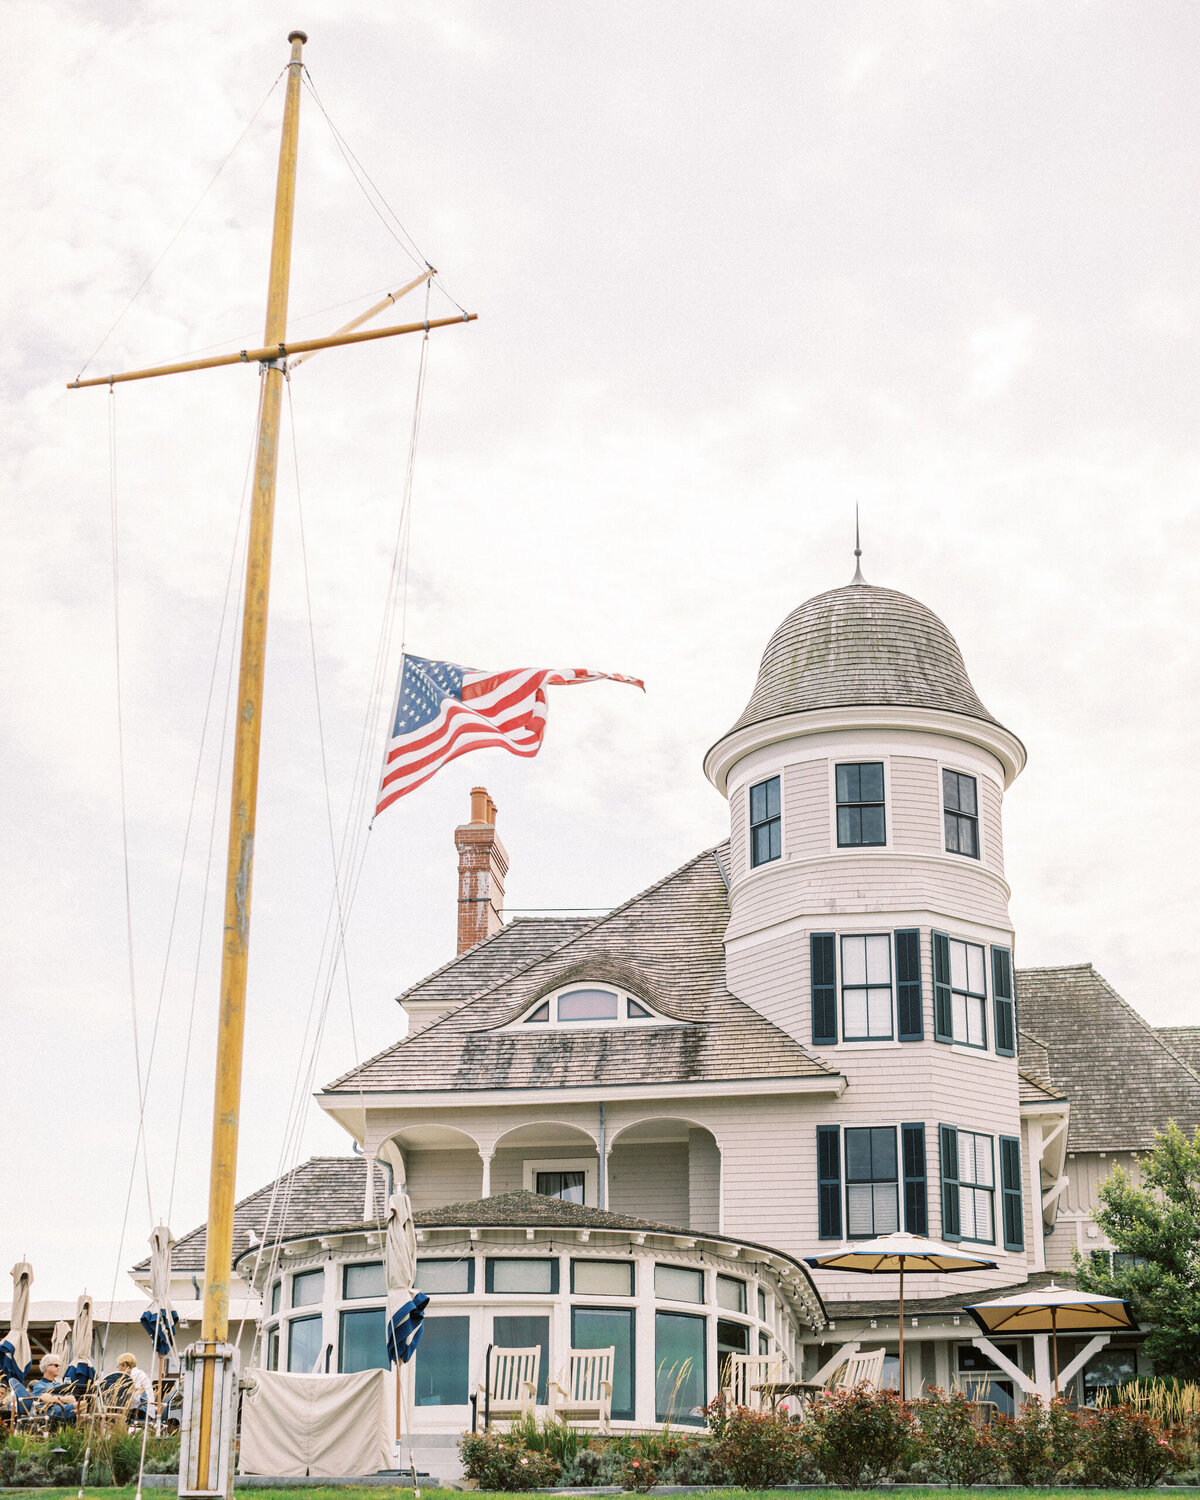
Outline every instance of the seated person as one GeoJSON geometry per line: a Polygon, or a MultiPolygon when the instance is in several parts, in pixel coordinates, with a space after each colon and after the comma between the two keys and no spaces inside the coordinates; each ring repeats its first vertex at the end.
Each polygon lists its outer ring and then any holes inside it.
{"type": "Polygon", "coordinates": [[[150,1405],[153,1397],[153,1387],[150,1377],[137,1367],[135,1355],[126,1351],[118,1360],[118,1380],[126,1383],[131,1394],[130,1410],[144,1414],[148,1411],[153,1415],[150,1405]]]}
{"type": "Polygon", "coordinates": [[[36,1408],[47,1415],[55,1422],[66,1422],[74,1419],[75,1398],[60,1384],[61,1362],[56,1356],[50,1354],[43,1357],[40,1363],[41,1378],[34,1381],[30,1389],[36,1408]]]}

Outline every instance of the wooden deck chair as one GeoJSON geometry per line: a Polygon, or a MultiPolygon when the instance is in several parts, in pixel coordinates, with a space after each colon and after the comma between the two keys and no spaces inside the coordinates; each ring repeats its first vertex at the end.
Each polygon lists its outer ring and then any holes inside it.
{"type": "Polygon", "coordinates": [[[726,1404],[759,1412],[773,1409],[769,1393],[760,1388],[782,1380],[782,1357],[778,1355],[761,1355],[733,1354],[728,1357],[727,1370],[727,1383],[723,1391],[726,1404]]]}
{"type": "Polygon", "coordinates": [[[595,1420],[603,1434],[610,1432],[615,1345],[599,1349],[570,1349],[562,1380],[550,1382],[548,1387],[551,1416],[566,1420],[595,1420]]]}
{"type": "Polygon", "coordinates": [[[879,1390],[885,1357],[885,1350],[880,1348],[876,1350],[855,1352],[847,1360],[845,1366],[836,1371],[831,1382],[831,1388],[837,1390],[853,1389],[857,1385],[866,1384],[873,1390],[879,1390]]]}
{"type": "Polygon", "coordinates": [[[491,1352],[490,1377],[487,1389],[481,1384],[479,1391],[481,1397],[485,1397],[489,1421],[494,1419],[509,1420],[521,1417],[532,1411],[536,1403],[540,1366],[541,1350],[539,1346],[524,1348],[509,1348],[493,1347],[491,1352]]]}

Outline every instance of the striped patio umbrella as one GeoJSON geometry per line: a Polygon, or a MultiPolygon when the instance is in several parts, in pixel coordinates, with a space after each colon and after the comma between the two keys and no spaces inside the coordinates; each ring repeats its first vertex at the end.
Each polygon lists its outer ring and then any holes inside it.
{"type": "Polygon", "coordinates": [[[1058,1287],[1052,1282],[1048,1287],[964,1307],[984,1333],[1051,1333],[1053,1349],[1054,1396],[1059,1396],[1057,1337],[1059,1330],[1094,1334],[1107,1331],[1136,1329],[1138,1325],[1130,1304],[1121,1298],[1058,1287]]]}
{"type": "Polygon", "coordinates": [[[865,1274],[899,1274],[899,1390],[902,1399],[904,1394],[904,1280],[906,1273],[949,1273],[994,1268],[997,1262],[957,1245],[902,1231],[851,1243],[817,1256],[805,1257],[806,1263],[816,1268],[845,1270],[865,1274]]]}

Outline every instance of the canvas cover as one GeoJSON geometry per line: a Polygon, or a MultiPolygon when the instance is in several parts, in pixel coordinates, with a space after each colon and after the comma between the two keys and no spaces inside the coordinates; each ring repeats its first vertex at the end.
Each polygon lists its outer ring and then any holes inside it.
{"type": "Polygon", "coordinates": [[[307,1375],[255,1370],[248,1373],[255,1385],[243,1401],[239,1473],[292,1477],[343,1477],[371,1475],[393,1466],[394,1438],[394,1391],[390,1370],[374,1370],[342,1375],[307,1375]]]}

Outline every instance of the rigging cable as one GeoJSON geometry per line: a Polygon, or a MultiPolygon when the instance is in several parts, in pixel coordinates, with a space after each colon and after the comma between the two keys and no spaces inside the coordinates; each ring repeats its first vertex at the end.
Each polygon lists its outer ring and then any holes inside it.
{"type": "MultiPolygon", "coordinates": [[[[433,273],[434,269],[383,194],[357,157],[327,111],[314,84],[310,71],[306,64],[303,69],[304,81],[327,125],[335,143],[357,185],[389,235],[418,266],[425,266],[433,273]],[[388,221],[389,215],[396,229],[388,221]]],[[[438,280],[439,291],[465,316],[466,310],[438,280]]]]}
{"type": "Polygon", "coordinates": [[[268,91],[226,155],[219,164],[208,183],[149,269],[124,307],[80,369],[76,377],[78,381],[125,317],[172,248],[229,162],[240,146],[287,71],[286,65],[277,76],[268,91]]]}
{"type": "MultiPolygon", "coordinates": [[[[428,363],[428,330],[422,341],[404,482],[387,589],[377,637],[376,655],[341,844],[335,862],[335,883],[347,867],[353,871],[342,915],[343,924],[348,924],[365,860],[364,832],[366,801],[375,788],[369,773],[373,767],[396,614],[397,594],[403,591],[403,604],[407,603],[407,554],[415,461],[428,363]]],[[[291,1202],[303,1132],[303,1109],[312,1087],[332,993],[332,975],[324,986],[319,975],[325,965],[335,902],[331,900],[320,957],[278,1162],[260,1243],[249,1280],[252,1289],[259,1281],[264,1254],[268,1257],[267,1273],[261,1282],[265,1299],[276,1276],[291,1202]],[[317,996],[323,989],[323,997],[318,1011],[317,996]]],[[[298,503],[299,483],[293,403],[289,378],[289,412],[292,422],[298,503]]],[[[358,1052],[351,1001],[351,1026],[357,1068],[358,1052]]],[[[256,1348],[262,1333],[261,1319],[256,1337],[256,1348]]],[[[426,310],[428,314],[429,289],[427,284],[426,310]]],[[[365,1115],[365,1099],[359,1098],[365,1115]]]]}

